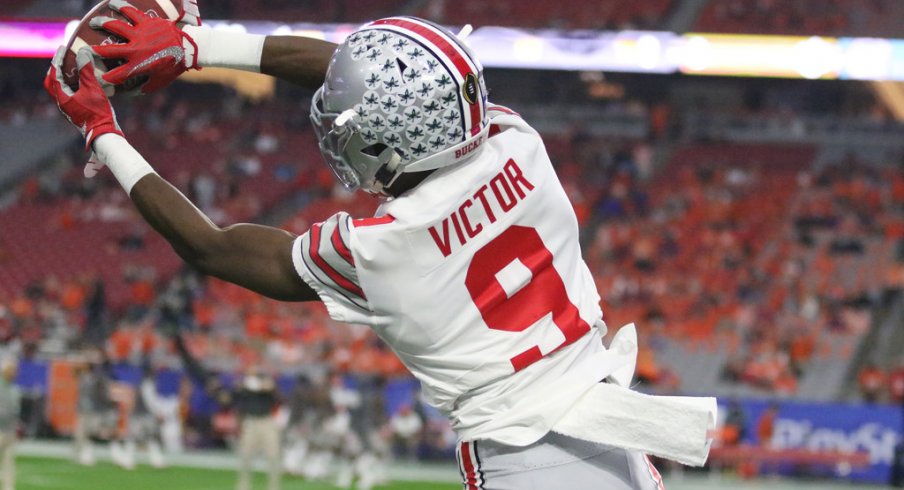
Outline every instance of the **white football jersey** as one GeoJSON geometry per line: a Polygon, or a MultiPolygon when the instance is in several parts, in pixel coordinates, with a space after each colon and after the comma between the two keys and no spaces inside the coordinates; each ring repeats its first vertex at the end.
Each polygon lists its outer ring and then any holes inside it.
{"type": "Polygon", "coordinates": [[[352,220],[345,212],[333,216],[296,240],[292,256],[299,275],[318,292],[334,320],[371,326],[421,382],[425,399],[449,417],[461,440],[492,439],[510,445],[524,446],[541,438],[584,392],[610,373],[602,366],[605,352],[598,329],[602,316],[595,284],[581,255],[576,216],[550,162],[540,136],[516,114],[504,108],[491,106],[492,127],[488,137],[461,151],[474,151],[478,155],[462,165],[438,170],[411,191],[382,205],[375,218],[352,220]]]}

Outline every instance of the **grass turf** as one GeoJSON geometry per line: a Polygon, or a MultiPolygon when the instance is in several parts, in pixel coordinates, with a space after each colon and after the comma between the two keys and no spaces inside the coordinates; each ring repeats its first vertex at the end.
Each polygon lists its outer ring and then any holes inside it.
{"type": "MultiPolygon", "coordinates": [[[[130,471],[123,470],[110,464],[100,463],[92,467],[83,467],[64,460],[17,457],[17,490],[229,490],[235,487],[235,471],[175,467],[163,469],[154,469],[142,466],[130,471]]],[[[425,482],[395,482],[389,485],[375,487],[380,490],[446,490],[461,489],[461,484],[425,482]]],[[[308,482],[292,476],[284,476],[282,490],[332,490],[339,488],[324,482],[308,482]]],[[[253,483],[255,489],[266,489],[265,474],[255,473],[253,483]]]]}
{"type": "MultiPolygon", "coordinates": [[[[17,460],[17,490],[231,490],[235,488],[235,471],[178,467],[157,470],[142,465],[131,471],[126,471],[107,463],[101,463],[93,467],[78,466],[66,460],[19,456],[17,460]]],[[[728,488],[750,490],[882,490],[890,487],[851,484],[843,482],[817,481],[812,482],[785,480],[767,476],[763,480],[741,481],[729,475],[723,479],[715,478],[711,475],[689,475],[683,478],[666,478],[666,487],[670,490],[724,490],[728,488]]],[[[378,486],[374,490],[461,490],[461,484],[428,482],[395,482],[390,485],[378,486]]],[[[284,476],[282,490],[337,490],[336,486],[323,482],[307,482],[295,477],[284,476]]],[[[266,490],[266,485],[264,473],[256,473],[253,482],[254,490],[266,490]]]]}

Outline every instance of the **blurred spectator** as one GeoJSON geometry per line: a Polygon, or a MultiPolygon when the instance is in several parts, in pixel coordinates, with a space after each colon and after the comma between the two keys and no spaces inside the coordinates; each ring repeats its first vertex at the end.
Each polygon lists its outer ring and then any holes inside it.
{"type": "Polygon", "coordinates": [[[161,444],[161,425],[164,415],[160,397],[156,387],[154,372],[146,360],[142,374],[142,378],[137,388],[128,419],[128,426],[123,451],[123,466],[128,469],[134,468],[136,461],[136,453],[139,447],[146,449],[150,465],[155,468],[162,468],[166,466],[161,444]]]}
{"type": "Polygon", "coordinates": [[[110,367],[108,363],[92,360],[87,364],[79,367],[77,372],[78,378],[78,396],[76,422],[74,434],[74,454],[76,462],[82,465],[95,465],[96,459],[91,438],[97,438],[109,441],[116,436],[118,417],[118,410],[111,397],[109,371],[110,367]]]}
{"type": "Polygon", "coordinates": [[[741,404],[736,399],[729,402],[728,410],[722,430],[721,443],[726,446],[735,446],[741,443],[745,439],[746,433],[747,416],[741,404]]]}
{"type": "Polygon", "coordinates": [[[859,373],[857,378],[859,391],[864,400],[869,403],[875,403],[881,400],[887,387],[886,382],[886,373],[872,361],[867,361],[859,373]]]}
{"type": "Polygon", "coordinates": [[[242,381],[241,387],[235,394],[237,412],[241,419],[241,427],[238,442],[238,449],[240,461],[239,476],[237,486],[238,490],[250,490],[251,464],[262,452],[268,465],[268,490],[279,490],[281,477],[281,434],[274,418],[274,412],[278,403],[275,380],[252,367],[246,373],[242,381]]]}
{"type": "Polygon", "coordinates": [[[887,379],[889,398],[891,402],[901,405],[904,401],[904,360],[899,360],[892,370],[888,374],[887,379]]]}
{"type": "Polygon", "coordinates": [[[107,308],[105,286],[103,279],[96,277],[92,282],[90,286],[90,291],[85,302],[85,321],[84,342],[86,346],[97,347],[103,345],[108,335],[107,328],[107,308]]]}
{"type": "Polygon", "coordinates": [[[151,267],[144,267],[132,265],[126,265],[123,273],[125,281],[129,284],[131,295],[129,303],[129,311],[127,317],[133,321],[137,321],[147,314],[156,297],[156,291],[154,282],[156,278],[156,271],[151,267]]]}
{"type": "Polygon", "coordinates": [[[275,380],[252,364],[248,366],[239,382],[239,386],[233,389],[228,388],[218,379],[202,367],[198,361],[188,350],[181,336],[177,334],[173,339],[185,369],[195,381],[202,385],[209,393],[223,405],[232,407],[239,419],[240,426],[237,447],[239,461],[237,490],[251,490],[251,467],[257,455],[263,455],[266,459],[268,470],[268,490],[279,490],[281,483],[282,460],[281,453],[281,435],[274,416],[279,401],[275,380]]]}
{"type": "Polygon", "coordinates": [[[318,433],[322,425],[330,415],[332,409],[329,393],[324,383],[319,379],[314,380],[306,375],[300,375],[297,379],[294,387],[288,398],[289,419],[287,428],[286,449],[284,456],[284,466],[291,474],[304,475],[305,460],[316,451],[316,441],[313,440],[318,433]]]}
{"type": "Polygon", "coordinates": [[[423,428],[423,423],[420,415],[407,404],[401,407],[390,419],[389,424],[392,430],[393,438],[393,446],[395,454],[408,460],[415,460],[417,453],[417,447],[421,437],[421,432],[423,428]]]}
{"type": "Polygon", "coordinates": [[[771,449],[773,446],[773,439],[775,431],[775,424],[779,411],[779,406],[772,402],[762,413],[758,419],[756,424],[757,440],[760,446],[766,449],[771,449]]]}
{"type": "Polygon", "coordinates": [[[2,473],[2,490],[15,490],[15,462],[16,442],[18,438],[18,433],[20,410],[20,390],[15,384],[17,369],[15,361],[11,359],[6,359],[0,365],[0,473],[2,473]]]}

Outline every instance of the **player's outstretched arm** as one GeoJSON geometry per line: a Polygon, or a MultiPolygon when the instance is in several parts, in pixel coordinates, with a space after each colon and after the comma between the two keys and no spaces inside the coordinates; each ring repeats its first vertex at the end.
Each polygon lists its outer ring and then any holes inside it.
{"type": "Polygon", "coordinates": [[[329,62],[338,45],[318,39],[296,36],[268,36],[212,29],[201,26],[185,26],[182,32],[194,44],[187,50],[196,49],[197,55],[197,68],[216,67],[263,73],[312,89],[318,88],[323,84],[329,62]]]}
{"type": "Polygon", "coordinates": [[[329,61],[336,48],[336,44],[317,39],[294,36],[267,36],[207,28],[200,25],[200,17],[195,3],[185,0],[183,10],[194,9],[193,14],[178,22],[150,16],[132,6],[125,0],[111,0],[109,6],[124,16],[129,22],[106,17],[96,17],[90,22],[93,28],[107,31],[125,40],[124,43],[95,46],[96,53],[103,57],[123,60],[123,64],[104,75],[105,82],[120,86],[129,79],[141,76],[149,78],[140,90],[146,93],[155,91],[166,86],[187,70],[209,67],[217,67],[264,73],[313,89],[319,87],[323,82],[329,61]]]}
{"type": "Polygon", "coordinates": [[[264,42],[260,64],[260,72],[303,86],[314,89],[318,88],[323,84],[328,66],[331,58],[337,48],[336,44],[324,41],[296,36],[267,36],[264,42]]]}
{"type": "MultiPolygon", "coordinates": [[[[216,226],[177,189],[156,174],[148,174],[140,179],[131,190],[130,197],[143,218],[169,242],[178,255],[190,265],[201,272],[233,283],[272,298],[287,301],[304,301],[319,300],[317,294],[298,277],[291,258],[291,251],[295,236],[281,229],[251,224],[238,224],[223,228],[216,226]]],[[[107,137],[101,137],[95,145],[99,158],[107,158],[108,166],[115,167],[117,155],[105,155],[108,144],[107,137]]],[[[108,142],[113,145],[129,144],[120,137],[110,136],[121,140],[108,142]]]]}
{"type": "MultiPolygon", "coordinates": [[[[295,274],[291,254],[294,237],[289,233],[274,228],[245,224],[222,228],[215,225],[180,192],[157,175],[140,154],[127,142],[117,124],[113,110],[94,74],[91,48],[83,48],[77,55],[80,85],[78,91],[73,91],[63,82],[61,66],[66,47],[60,47],[45,78],[44,87],[54,99],[65,116],[86,137],[86,147],[94,151],[96,160],[106,163],[148,223],[167,239],[179,255],[191,265],[205,273],[234,283],[275,299],[301,301],[318,299],[317,294],[295,274]]],[[[96,173],[102,165],[95,163],[86,167],[86,174],[96,173]]]]}

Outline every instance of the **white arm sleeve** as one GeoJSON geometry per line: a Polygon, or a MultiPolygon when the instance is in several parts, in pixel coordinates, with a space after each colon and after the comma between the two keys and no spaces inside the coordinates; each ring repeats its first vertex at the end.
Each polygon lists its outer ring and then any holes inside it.
{"type": "Polygon", "coordinates": [[[149,174],[156,173],[147,161],[120,135],[112,133],[108,133],[100,136],[96,139],[93,145],[94,152],[99,160],[108,166],[125,191],[129,194],[134,186],[140,179],[149,174]]]}
{"type": "Polygon", "coordinates": [[[194,40],[197,47],[198,65],[202,67],[220,67],[260,73],[260,66],[264,43],[266,36],[261,35],[213,29],[208,27],[187,25],[182,30],[194,40]]]}

